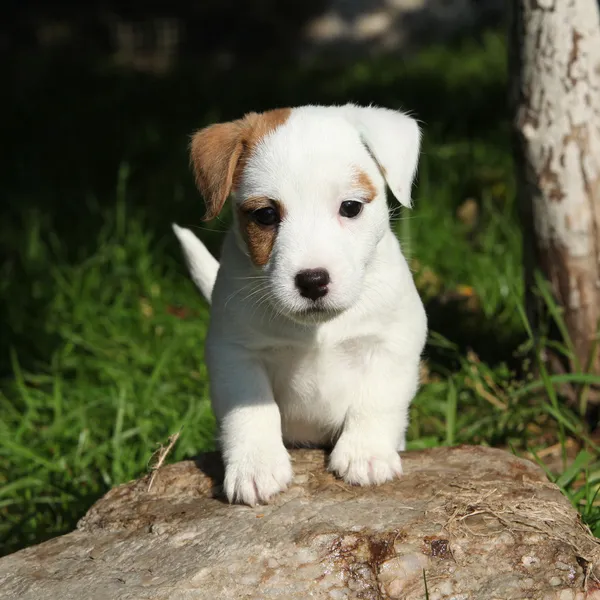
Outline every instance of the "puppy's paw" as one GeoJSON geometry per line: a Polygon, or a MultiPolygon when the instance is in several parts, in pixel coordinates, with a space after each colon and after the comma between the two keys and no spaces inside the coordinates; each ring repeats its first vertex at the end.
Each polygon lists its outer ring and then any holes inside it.
{"type": "Polygon", "coordinates": [[[346,438],[342,435],[331,454],[329,464],[329,469],[344,479],[346,483],[354,485],[363,485],[380,484],[402,475],[401,459],[397,451],[392,448],[387,449],[378,444],[368,445],[364,440],[360,441],[354,440],[350,437],[346,438]]]}
{"type": "Polygon", "coordinates": [[[286,488],[290,482],[293,476],[290,458],[283,444],[279,445],[264,445],[257,447],[236,449],[228,458],[225,471],[224,490],[230,503],[240,503],[252,506],[262,503],[267,503],[270,498],[286,488]]]}

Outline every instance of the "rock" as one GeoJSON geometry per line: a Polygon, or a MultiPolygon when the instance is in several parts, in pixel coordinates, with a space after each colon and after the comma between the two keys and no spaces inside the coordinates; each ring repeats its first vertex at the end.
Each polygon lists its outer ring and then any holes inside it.
{"type": "Polygon", "coordinates": [[[473,446],[405,453],[403,478],[375,488],[349,487],[325,471],[325,453],[314,450],[293,450],[295,482],[270,505],[254,508],[227,505],[218,495],[222,469],[216,453],[161,468],[149,493],[147,478],[115,488],[94,505],[72,533],[0,559],[0,597],[4,600],[136,600],[305,599],[424,600],[426,580],[429,600],[523,600],[600,599],[593,567],[600,557],[600,548],[567,500],[536,465],[499,450],[473,446]]]}

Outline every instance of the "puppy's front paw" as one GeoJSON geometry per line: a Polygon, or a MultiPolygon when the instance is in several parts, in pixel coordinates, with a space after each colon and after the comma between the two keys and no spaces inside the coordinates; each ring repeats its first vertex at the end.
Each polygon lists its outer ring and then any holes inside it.
{"type": "Polygon", "coordinates": [[[401,459],[397,451],[392,448],[387,449],[376,443],[371,445],[362,440],[356,440],[350,437],[345,438],[342,434],[331,454],[329,464],[329,469],[341,477],[347,483],[354,485],[363,485],[380,484],[402,475],[401,459]]]}
{"type": "Polygon", "coordinates": [[[266,445],[250,448],[240,448],[231,453],[226,462],[224,489],[229,502],[247,504],[251,506],[267,502],[273,496],[286,488],[292,478],[292,469],[289,455],[282,443],[281,445],[266,445]]]}

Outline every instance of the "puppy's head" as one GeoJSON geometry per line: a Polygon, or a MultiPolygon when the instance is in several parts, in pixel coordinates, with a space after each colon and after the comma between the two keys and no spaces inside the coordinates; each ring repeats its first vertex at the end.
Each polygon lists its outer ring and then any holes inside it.
{"type": "Polygon", "coordinates": [[[217,217],[231,192],[235,199],[235,226],[238,238],[255,268],[266,274],[273,309],[299,322],[329,319],[352,306],[360,295],[365,275],[379,242],[389,226],[385,194],[386,182],[399,203],[410,206],[411,190],[419,156],[420,132],[415,120],[402,113],[381,108],[347,105],[339,107],[310,106],[249,114],[237,121],[213,125],[195,133],[191,146],[191,158],[198,186],[206,202],[208,220],[217,217]]]}

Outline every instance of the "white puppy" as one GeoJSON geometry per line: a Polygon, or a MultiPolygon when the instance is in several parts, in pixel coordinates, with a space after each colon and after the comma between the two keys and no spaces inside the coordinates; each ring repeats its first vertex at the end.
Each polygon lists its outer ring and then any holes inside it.
{"type": "Polygon", "coordinates": [[[211,126],[194,134],[190,152],[197,183],[207,205],[207,218],[217,217],[230,193],[234,194],[234,225],[226,236],[220,265],[189,230],[173,226],[185,252],[193,279],[212,305],[206,352],[213,408],[218,421],[226,472],[224,485],[228,500],[251,504],[265,502],[287,486],[293,475],[287,445],[333,446],[328,467],[350,484],[380,484],[402,473],[398,451],[404,449],[409,407],[418,387],[420,357],[425,342],[427,325],[424,309],[398,242],[389,226],[385,181],[399,202],[408,207],[421,144],[418,124],[405,114],[387,109],[349,105],[339,107],[309,106],[249,114],[240,120],[211,126]]]}

